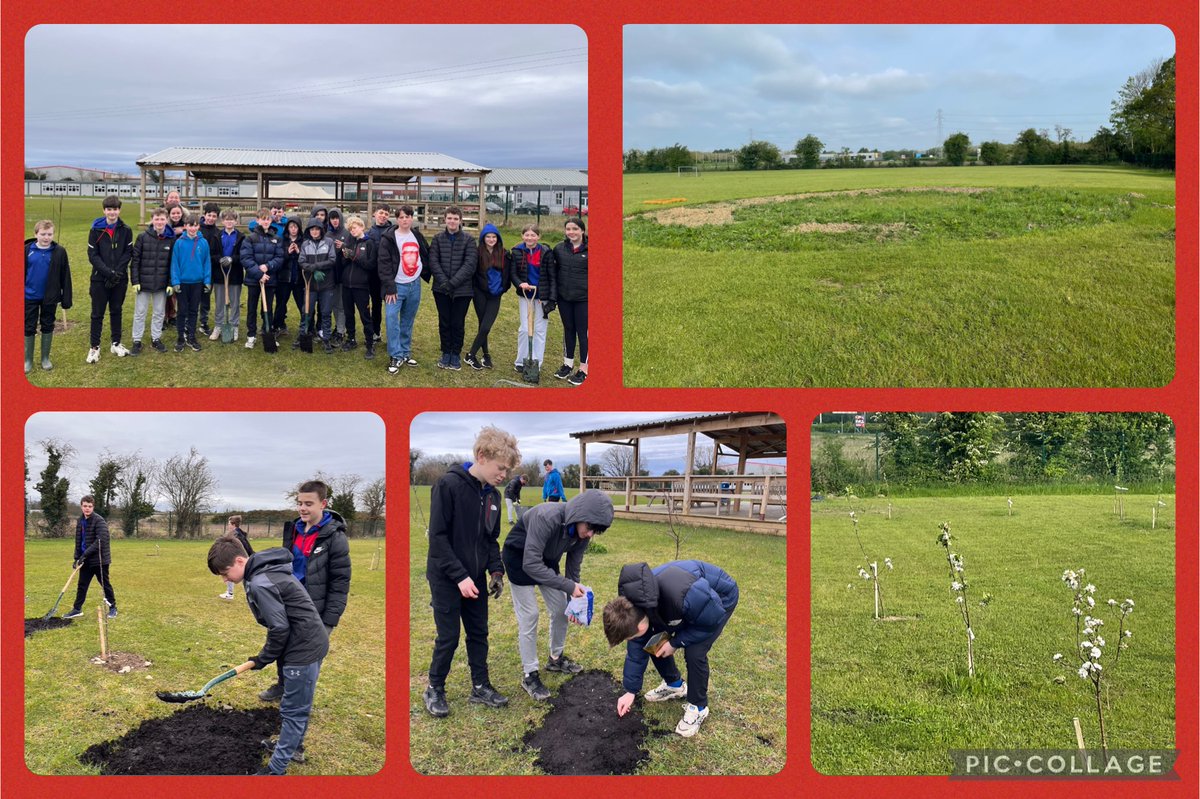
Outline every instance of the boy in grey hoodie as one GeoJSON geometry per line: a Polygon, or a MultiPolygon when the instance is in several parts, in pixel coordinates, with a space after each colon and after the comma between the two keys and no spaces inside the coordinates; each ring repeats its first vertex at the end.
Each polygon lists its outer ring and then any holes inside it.
{"type": "Polygon", "coordinates": [[[325,234],[325,223],[318,217],[312,217],[305,226],[304,237],[300,249],[300,263],[302,274],[310,283],[309,293],[316,296],[315,303],[310,296],[310,308],[314,303],[319,315],[319,334],[326,354],[333,354],[334,350],[331,339],[331,323],[335,280],[334,271],[336,264],[336,242],[325,234]]]}

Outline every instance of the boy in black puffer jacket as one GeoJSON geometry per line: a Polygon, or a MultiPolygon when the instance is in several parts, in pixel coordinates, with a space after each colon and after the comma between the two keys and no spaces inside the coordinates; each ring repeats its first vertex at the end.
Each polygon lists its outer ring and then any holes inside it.
{"type": "Polygon", "coordinates": [[[106,309],[110,317],[111,353],[119,357],[125,357],[130,352],[121,344],[122,310],[128,283],[128,270],[132,255],[133,232],[120,218],[121,200],[115,195],[108,195],[103,202],[103,215],[94,221],[88,233],[88,255],[92,268],[89,293],[92,301],[89,351],[86,363],[98,363],[100,359],[100,343],[106,309]]]}
{"type": "Polygon", "coordinates": [[[111,562],[109,530],[105,518],[94,511],[94,496],[85,494],[80,501],[82,515],[76,524],[74,558],[75,563],[81,567],[75,600],[72,609],[62,617],[71,619],[80,617],[91,581],[94,577],[101,585],[108,608],[108,618],[117,618],[117,610],[115,596],[109,577],[109,569],[111,562]]]}
{"type": "Polygon", "coordinates": [[[132,355],[141,355],[143,348],[142,340],[147,310],[151,308],[151,345],[159,353],[167,352],[162,340],[172,250],[175,237],[184,231],[173,231],[167,223],[168,213],[164,207],[153,210],[151,224],[138,237],[134,244],[130,272],[132,286],[135,293],[135,309],[132,328],[132,355]]]}
{"type": "MultiPolygon", "coordinates": [[[[292,573],[307,591],[327,632],[332,634],[346,608],[351,578],[351,565],[344,521],[340,515],[328,509],[329,486],[322,481],[312,480],[299,485],[297,497],[298,518],[283,528],[283,548],[292,553],[292,573]]],[[[258,694],[262,701],[278,701],[284,692],[283,667],[280,663],[278,683],[258,694]]]]}
{"type": "Polygon", "coordinates": [[[449,206],[444,213],[445,229],[434,236],[429,249],[432,278],[432,292],[438,312],[440,341],[442,356],[437,366],[444,369],[461,370],[461,357],[465,335],[465,318],[474,294],[473,278],[478,264],[477,246],[473,237],[461,228],[462,210],[455,206],[449,206]]]}

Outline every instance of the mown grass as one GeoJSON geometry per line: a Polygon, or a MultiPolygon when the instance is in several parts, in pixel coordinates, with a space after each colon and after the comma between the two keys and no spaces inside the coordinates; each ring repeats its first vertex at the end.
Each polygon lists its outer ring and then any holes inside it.
{"type": "Polygon", "coordinates": [[[812,512],[812,761],[825,774],[944,774],[950,770],[948,750],[978,748],[1075,748],[1072,717],[1080,716],[1088,746],[1100,746],[1090,688],[1072,671],[1052,663],[1054,653],[1070,655],[1075,645],[1070,591],[1060,582],[1063,569],[1084,567],[1098,600],[1134,598],[1131,646],[1109,672],[1105,715],[1111,748],[1173,747],[1175,739],[1175,553],[1174,496],[1161,511],[1157,530],[1150,531],[1149,510],[1122,523],[1113,515],[1111,497],[1021,496],[1010,518],[1004,497],[893,499],[891,520],[884,499],[816,502],[812,512]],[[972,603],[988,592],[995,597],[987,609],[973,608],[977,677],[967,678],[962,623],[950,592],[945,553],[935,542],[941,521],[949,521],[964,562],[972,603]],[[871,588],[856,572],[866,561],[854,538],[847,510],[859,512],[862,543],[871,559],[893,558],[895,569],[882,574],[886,614],[912,618],[890,622],[874,622],[871,588]]]}
{"type": "MultiPolygon", "coordinates": [[[[413,352],[420,365],[390,376],[386,370],[388,359],[385,343],[377,345],[375,360],[364,360],[361,324],[356,317],[359,345],[353,352],[324,355],[319,345],[311,356],[291,348],[300,320],[293,303],[289,306],[288,325],[293,337],[281,339],[279,352],[271,356],[263,351],[261,341],[253,351],[244,349],[247,292],[242,289],[239,331],[242,337],[235,343],[201,340],[202,352],[173,352],[176,333],[173,326],[162,334],[169,351],[163,355],[150,349],[149,318],[144,339],[145,350],[140,357],[119,358],[109,353],[109,322],[106,314],[101,339],[100,364],[87,364],[91,303],[88,292],[91,270],[87,257],[87,233],[93,219],[100,215],[100,198],[59,199],[28,196],[25,200],[25,238],[31,237],[34,222],[45,217],[56,221],[55,239],[69,251],[75,304],[66,313],[66,330],[55,335],[51,358],[55,368],[46,372],[37,367],[26,377],[38,387],[214,387],[335,385],[343,387],[393,387],[426,386],[461,388],[493,388],[500,379],[521,381],[511,367],[515,360],[519,319],[517,296],[512,289],[502,299],[500,312],[488,339],[496,369],[477,371],[465,366],[457,373],[435,367],[440,355],[436,307],[428,284],[422,284],[422,297],[414,328],[413,352]]],[[[555,310],[549,317],[545,365],[556,369],[563,335],[560,316],[555,310]]],[[[122,310],[122,342],[131,347],[135,294],[129,288],[122,310]]],[[[542,222],[542,241],[552,246],[563,238],[559,217],[542,222]]],[[[464,347],[469,348],[478,328],[474,310],[468,310],[464,347]]],[[[122,218],[138,233],[136,203],[126,203],[122,218]]],[[[502,237],[509,248],[520,242],[520,227],[500,229],[502,237]]],[[[566,383],[546,376],[539,385],[561,387],[566,383]]],[[[63,314],[60,308],[57,321],[61,328],[63,314]]]]}
{"type": "MultiPolygon", "coordinates": [[[[690,184],[687,203],[813,191],[916,186],[992,186],[981,194],[895,193],[786,202],[737,209],[733,224],[692,228],[658,224],[642,214],[626,221],[624,253],[624,371],[626,385],[695,387],[882,386],[1162,386],[1174,376],[1174,184],[1171,176],[1113,168],[1011,168],[857,170],[706,175],[690,184]],[[863,229],[840,234],[787,232],[789,227],[809,221],[862,223],[863,229]],[[882,233],[880,225],[904,224],[882,233]]],[[[641,198],[681,196],[674,176],[631,176],[626,179],[626,211],[650,211],[641,198]]]]}
{"type": "MultiPolygon", "coordinates": [[[[124,735],[143,720],[170,715],[180,707],[157,700],[155,690],[197,690],[209,679],[254,655],[265,641],[265,630],[255,622],[239,585],[234,602],[217,598],[225,585],[206,568],[207,541],[162,541],[114,540],[111,576],[120,616],[109,623],[109,649],[142,655],[154,665],[144,671],[115,674],[89,661],[100,652],[95,607],[103,598],[95,581],[89,591],[85,615],[68,628],[37,633],[25,641],[25,754],[27,767],[36,774],[88,774],[97,771],[77,760],[89,746],[124,735]]],[[[305,744],[310,760],[288,768],[294,775],[373,774],[383,766],[385,749],[385,569],[369,570],[379,540],[351,539],[353,574],[348,608],[331,638],[331,651],[323,664],[305,744]]],[[[50,609],[70,570],[72,542],[37,540],[25,542],[25,617],[40,617],[50,609]]],[[[265,706],[255,696],[275,679],[274,665],[261,672],[251,672],[217,686],[206,701],[213,705],[247,709],[265,706]]],[[[58,612],[69,610],[76,589],[73,582],[58,612]]]]}
{"type": "MultiPolygon", "coordinates": [[[[682,711],[677,702],[642,705],[654,733],[645,740],[651,758],[640,767],[639,774],[774,774],[784,767],[787,749],[786,652],[786,539],[708,528],[681,528],[684,536],[680,557],[703,559],[720,565],[736,578],[742,593],[737,612],[711,653],[710,716],[697,736],[686,740],[672,733],[682,711]]],[[[511,699],[508,707],[499,711],[467,703],[471,681],[461,640],[446,687],[452,715],[442,720],[427,715],[422,700],[435,633],[425,573],[427,549],[424,520],[415,506],[410,517],[410,755],[413,768],[424,774],[512,775],[541,773],[532,765],[538,754],[521,744],[525,732],[539,725],[549,705],[535,702],[519,687],[522,674],[517,648],[515,620],[508,591],[490,606],[489,666],[493,684],[511,699]]],[[[654,565],[674,559],[674,545],[665,524],[617,520],[600,540],[606,552],[588,552],[582,567],[583,582],[595,589],[597,609],[614,596],[618,572],[625,563],[645,561],[654,565]]],[[[565,652],[585,667],[608,670],[620,681],[625,648],[609,649],[598,617],[590,628],[570,628],[565,652]]],[[[542,671],[543,682],[556,693],[565,676],[542,671]]],[[[415,487],[419,502],[427,513],[429,487],[415,487]]],[[[539,643],[544,660],[547,628],[543,607],[539,643]]],[[[646,690],[658,684],[658,674],[649,668],[645,680],[646,690]]],[[[501,543],[510,527],[502,520],[501,543]]]]}

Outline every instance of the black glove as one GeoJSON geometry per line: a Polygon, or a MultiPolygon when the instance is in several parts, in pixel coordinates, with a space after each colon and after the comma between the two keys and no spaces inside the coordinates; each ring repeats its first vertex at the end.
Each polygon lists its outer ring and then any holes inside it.
{"type": "Polygon", "coordinates": [[[204,293],[206,294],[210,293],[211,289],[211,285],[209,284],[205,284],[203,290],[204,293]]]}
{"type": "Polygon", "coordinates": [[[262,662],[257,655],[247,658],[248,661],[253,663],[252,670],[260,670],[265,667],[266,663],[262,662]]]}
{"type": "Polygon", "coordinates": [[[545,301],[542,303],[543,313],[543,318],[548,319],[550,315],[557,306],[556,301],[545,301]]]}
{"type": "Polygon", "coordinates": [[[78,569],[83,565],[84,559],[81,557],[73,561],[73,569],[78,569]]]}
{"type": "Polygon", "coordinates": [[[503,575],[500,571],[491,575],[488,586],[488,593],[493,599],[497,599],[501,596],[503,587],[503,575]]]}

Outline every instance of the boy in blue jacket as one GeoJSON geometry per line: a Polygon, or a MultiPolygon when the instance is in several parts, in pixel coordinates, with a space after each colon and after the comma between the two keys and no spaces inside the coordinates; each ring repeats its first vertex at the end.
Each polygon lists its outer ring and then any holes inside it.
{"type": "Polygon", "coordinates": [[[184,220],[185,234],[174,243],[171,254],[170,285],[167,293],[173,292],[178,297],[176,352],[182,352],[186,346],[197,352],[201,350],[197,337],[197,318],[201,296],[211,291],[211,257],[208,241],[199,235],[200,219],[194,215],[188,215],[184,220]]]}
{"type": "Polygon", "coordinates": [[[560,502],[565,501],[565,494],[560,472],[553,466],[553,462],[547,458],[543,464],[545,471],[542,502],[560,502]]]}
{"type": "Polygon", "coordinates": [[[617,701],[617,714],[622,716],[629,711],[641,686],[647,661],[651,659],[664,682],[644,695],[647,701],[654,702],[686,697],[683,716],[674,731],[685,738],[694,736],[709,714],[707,692],[709,676],[708,652],[721,634],[737,606],[740,592],[734,579],[721,568],[703,561],[684,560],[666,563],[652,570],[645,562],[623,566],[618,579],[618,597],[606,604],[602,615],[605,633],[611,647],[626,640],[627,648],[623,677],[625,692],[617,701]],[[676,649],[683,649],[690,682],[683,681],[673,656],[676,649]],[[645,649],[657,633],[668,633],[667,637],[656,645],[652,654],[645,649]]]}
{"type": "Polygon", "coordinates": [[[35,335],[39,326],[41,330],[41,365],[44,370],[52,369],[50,354],[57,306],[60,302],[64,310],[72,307],[72,291],[69,261],[65,248],[54,241],[54,225],[51,220],[45,219],[34,223],[34,238],[25,240],[25,374],[33,370],[35,335]]]}

